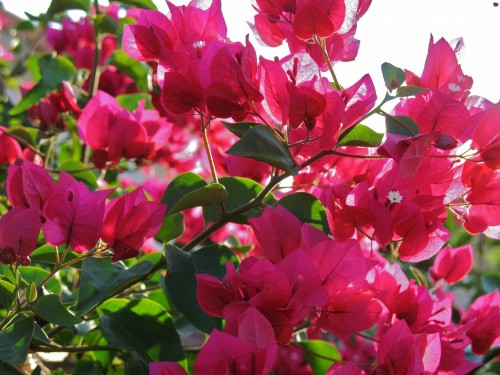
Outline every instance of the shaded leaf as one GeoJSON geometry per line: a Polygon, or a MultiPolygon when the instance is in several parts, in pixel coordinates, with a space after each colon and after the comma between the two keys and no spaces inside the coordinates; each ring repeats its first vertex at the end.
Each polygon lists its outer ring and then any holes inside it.
{"type": "Polygon", "coordinates": [[[161,227],[155,237],[158,241],[167,242],[171,240],[179,237],[183,234],[184,230],[184,216],[180,213],[175,213],[165,218],[161,227]]]}
{"type": "MultiPolygon", "coordinates": [[[[224,177],[218,180],[226,189],[228,195],[224,203],[226,210],[231,211],[236,209],[249,202],[256,197],[264,189],[261,185],[253,180],[242,177],[224,177]]],[[[232,219],[231,221],[239,223],[247,223],[246,217],[257,217],[260,215],[260,211],[255,210],[249,210],[241,215],[232,219]]],[[[204,218],[206,222],[215,221],[218,216],[218,208],[214,207],[204,207],[204,218]]],[[[264,203],[272,204],[276,201],[273,195],[269,193],[264,200],[264,203]]]]}
{"type": "Polygon", "coordinates": [[[223,202],[228,195],[224,185],[217,183],[212,183],[205,186],[190,192],[185,195],[178,200],[168,211],[168,215],[190,208],[201,206],[207,206],[214,205],[218,203],[223,202]]]}
{"type": "Polygon", "coordinates": [[[396,89],[402,85],[405,82],[406,76],[405,72],[401,69],[389,63],[384,62],[381,67],[384,80],[386,86],[389,92],[396,89]]]}
{"type": "Polygon", "coordinates": [[[78,300],[75,311],[77,316],[82,316],[108,297],[123,283],[132,279],[144,276],[151,271],[153,264],[149,261],[143,261],[128,269],[122,262],[111,263],[111,259],[105,258],[87,258],[82,262],[81,279],[78,300]]]}
{"type": "Polygon", "coordinates": [[[197,282],[195,274],[200,273],[208,273],[220,278],[225,275],[225,263],[229,260],[237,263],[237,257],[227,247],[216,245],[205,248],[195,252],[189,253],[185,252],[174,246],[168,245],[166,249],[166,253],[167,267],[168,271],[165,280],[165,286],[169,300],[176,308],[182,314],[197,328],[206,333],[210,333],[215,328],[221,329],[221,320],[208,315],[199,307],[196,295],[197,282]]]}
{"type": "Polygon", "coordinates": [[[231,132],[240,138],[249,130],[253,127],[260,124],[250,122],[246,122],[232,123],[222,121],[223,126],[231,132]]]}
{"type": "Polygon", "coordinates": [[[28,353],[29,347],[34,330],[34,322],[32,318],[26,317],[16,321],[8,326],[0,332],[0,360],[12,365],[16,365],[23,364],[25,361],[28,353]]]}
{"type": "Polygon", "coordinates": [[[157,10],[157,8],[153,1],[149,0],[117,0],[117,2],[126,5],[128,5],[139,8],[154,10],[157,10]]]}
{"type": "Polygon", "coordinates": [[[133,300],[129,301],[125,299],[111,299],[102,305],[99,310],[102,331],[109,342],[114,346],[120,349],[132,349],[138,354],[144,363],[163,361],[178,361],[184,359],[184,354],[179,337],[170,316],[161,305],[148,299],[133,300]]]}
{"type": "Polygon", "coordinates": [[[312,194],[301,192],[290,194],[277,201],[277,204],[282,206],[295,215],[303,223],[308,223],[327,234],[330,234],[329,225],[327,219],[326,210],[319,200],[312,194]]]}
{"type": "Polygon", "coordinates": [[[70,313],[62,303],[57,295],[50,294],[40,297],[34,308],[38,316],[42,317],[46,321],[62,326],[67,327],[71,327],[82,322],[82,320],[70,313]]]}
{"type": "Polygon", "coordinates": [[[414,96],[424,92],[428,90],[427,88],[423,88],[415,86],[402,86],[404,87],[399,87],[396,92],[396,97],[403,97],[414,96]]]}
{"type": "Polygon", "coordinates": [[[285,171],[293,175],[298,175],[298,169],[291,157],[288,149],[274,134],[269,128],[263,125],[255,125],[248,130],[226,153],[250,158],[261,161],[285,171]]]}
{"type": "Polygon", "coordinates": [[[49,18],[58,13],[64,12],[68,10],[77,9],[84,10],[82,11],[88,12],[90,3],[88,0],[52,0],[46,14],[49,18]]]}
{"type": "Polygon", "coordinates": [[[167,204],[167,208],[166,215],[168,216],[171,210],[179,200],[187,194],[207,185],[206,181],[202,177],[195,173],[190,172],[186,172],[178,176],[172,180],[166,189],[162,198],[161,203],[167,204]]]}
{"type": "Polygon", "coordinates": [[[417,124],[409,117],[405,116],[398,115],[396,116],[385,116],[386,128],[388,133],[404,135],[408,137],[413,137],[419,133],[419,129],[417,124]]]}

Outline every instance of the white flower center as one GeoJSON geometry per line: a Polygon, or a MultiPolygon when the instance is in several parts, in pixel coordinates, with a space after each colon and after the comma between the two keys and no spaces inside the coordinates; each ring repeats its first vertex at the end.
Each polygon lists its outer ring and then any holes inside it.
{"type": "Polygon", "coordinates": [[[192,47],[195,48],[200,48],[204,47],[206,43],[204,42],[206,41],[199,40],[201,41],[197,41],[192,44],[192,47]]]}
{"type": "Polygon", "coordinates": [[[454,83],[449,83],[448,87],[451,92],[458,92],[462,89],[461,88],[458,84],[454,83]]]}
{"type": "Polygon", "coordinates": [[[401,203],[403,198],[403,196],[397,191],[390,191],[387,196],[388,200],[392,203],[401,203]]]}

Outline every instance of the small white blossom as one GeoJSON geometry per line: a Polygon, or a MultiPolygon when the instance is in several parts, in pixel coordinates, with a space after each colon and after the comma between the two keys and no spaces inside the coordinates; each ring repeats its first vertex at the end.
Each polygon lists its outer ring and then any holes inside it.
{"type": "Polygon", "coordinates": [[[195,48],[201,48],[205,46],[205,41],[199,40],[201,41],[197,41],[192,44],[192,47],[195,48]]]}
{"type": "Polygon", "coordinates": [[[392,203],[401,203],[403,198],[403,196],[397,191],[390,191],[387,196],[388,200],[392,203]]]}

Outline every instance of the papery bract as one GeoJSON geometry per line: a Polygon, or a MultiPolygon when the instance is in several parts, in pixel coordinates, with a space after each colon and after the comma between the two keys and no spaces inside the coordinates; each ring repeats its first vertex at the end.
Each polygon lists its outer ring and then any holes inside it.
{"type": "Polygon", "coordinates": [[[462,280],[469,273],[472,268],[473,262],[473,250],[471,244],[453,249],[452,247],[448,246],[443,249],[438,253],[434,262],[434,266],[428,271],[434,280],[439,280],[444,279],[448,284],[452,285],[462,280]]]}
{"type": "Polygon", "coordinates": [[[187,375],[186,371],[183,367],[178,364],[174,362],[155,362],[149,364],[149,375],[187,375]]]}
{"type": "Polygon", "coordinates": [[[159,230],[162,224],[166,208],[165,205],[153,202],[147,200],[142,189],[138,188],[131,193],[115,199],[106,205],[101,235],[102,239],[114,250],[113,261],[123,260],[138,255],[140,247],[159,230]]]}
{"type": "Polygon", "coordinates": [[[40,213],[38,207],[33,207],[29,208],[14,208],[4,215],[0,217],[0,262],[6,264],[28,265],[30,263],[29,256],[36,247],[38,237],[41,227],[40,213]]]}
{"type": "Polygon", "coordinates": [[[495,340],[500,337],[500,293],[496,290],[488,294],[481,296],[471,305],[462,318],[462,324],[470,323],[472,325],[467,330],[466,334],[472,340],[472,351],[477,355],[481,355],[487,352],[495,340]]]}
{"type": "Polygon", "coordinates": [[[47,243],[53,246],[57,246],[66,245],[72,248],[75,252],[82,253],[87,251],[94,247],[99,238],[105,206],[105,200],[112,192],[112,190],[90,192],[84,184],[77,181],[65,172],[61,172],[60,178],[52,193],[46,202],[42,212],[44,233],[47,243]]]}
{"type": "Polygon", "coordinates": [[[20,146],[18,142],[14,139],[6,134],[7,128],[0,126],[0,165],[8,163],[13,163],[17,158],[22,156],[22,151],[20,146]]]}
{"type": "Polygon", "coordinates": [[[259,375],[265,375],[269,374],[276,358],[278,348],[275,343],[269,343],[264,347],[259,347],[254,344],[244,340],[222,332],[213,330],[208,340],[198,355],[193,366],[195,373],[201,375],[224,374],[259,375]]]}
{"type": "Polygon", "coordinates": [[[19,165],[13,165],[9,167],[7,178],[7,195],[13,207],[34,207],[41,211],[56,185],[53,179],[45,169],[29,161],[24,161],[19,165]]]}

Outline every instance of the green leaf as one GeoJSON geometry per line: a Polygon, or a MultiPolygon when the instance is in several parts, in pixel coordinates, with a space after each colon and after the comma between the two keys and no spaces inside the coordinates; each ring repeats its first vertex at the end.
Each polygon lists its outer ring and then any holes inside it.
{"type": "Polygon", "coordinates": [[[0,332],[0,360],[12,365],[18,365],[24,363],[28,354],[29,346],[34,330],[34,322],[32,318],[25,317],[16,321],[0,332]]]}
{"type": "Polygon", "coordinates": [[[14,135],[19,138],[24,140],[29,144],[36,147],[37,143],[38,129],[32,128],[28,128],[21,125],[16,125],[8,128],[8,133],[14,135]]]}
{"type": "MultiPolygon", "coordinates": [[[[26,266],[18,269],[23,280],[28,284],[32,282],[38,285],[48,276],[49,276],[50,272],[40,267],[32,266],[26,266]]],[[[53,277],[44,285],[46,289],[57,295],[61,293],[61,283],[57,278],[53,277]]]]}
{"type": "Polygon", "coordinates": [[[115,98],[122,107],[130,111],[135,111],[138,107],[140,101],[145,99],[145,109],[152,109],[153,107],[151,100],[151,96],[147,93],[133,93],[131,94],[125,94],[119,95],[115,98]]]}
{"type": "Polygon", "coordinates": [[[237,257],[227,247],[217,245],[208,247],[195,252],[189,253],[185,252],[174,246],[168,244],[166,251],[167,268],[168,270],[165,282],[166,289],[169,301],[175,306],[177,310],[181,313],[197,328],[206,333],[210,333],[215,328],[221,328],[221,320],[208,315],[199,307],[196,296],[197,281],[195,275],[198,273],[208,273],[220,278],[225,275],[225,262],[229,260],[237,263],[237,257]]]}
{"type": "Polygon", "coordinates": [[[409,117],[400,115],[394,116],[386,116],[385,119],[387,132],[393,134],[398,134],[403,135],[409,137],[413,137],[419,134],[419,129],[417,124],[409,117]]]}
{"type": "Polygon", "coordinates": [[[21,31],[33,31],[36,29],[35,25],[31,22],[27,20],[26,20],[19,22],[15,27],[16,30],[21,31]]]}
{"type": "Polygon", "coordinates": [[[88,169],[82,162],[75,160],[67,160],[62,163],[59,167],[60,170],[69,172],[74,178],[85,183],[94,188],[97,188],[97,177],[89,170],[84,169],[88,169]],[[75,173],[71,171],[81,171],[75,173]]]}
{"type": "Polygon", "coordinates": [[[149,261],[144,261],[137,264],[130,268],[126,267],[123,262],[111,263],[111,259],[103,258],[86,258],[82,263],[78,301],[76,307],[76,315],[81,316],[85,314],[111,295],[120,285],[133,279],[141,277],[147,274],[151,271],[153,264],[149,261]]]}
{"type": "Polygon", "coordinates": [[[303,351],[309,362],[313,371],[313,375],[321,375],[326,374],[328,370],[334,363],[342,360],[339,352],[336,347],[332,344],[326,341],[320,340],[311,340],[299,342],[299,344],[303,349],[303,351]]]}
{"type": "Polygon", "coordinates": [[[116,35],[118,32],[119,23],[112,17],[108,15],[104,14],[98,14],[94,19],[94,25],[96,26],[100,34],[107,34],[116,35]]]}
{"type": "Polygon", "coordinates": [[[76,74],[77,70],[75,66],[70,59],[63,56],[44,55],[38,60],[38,64],[40,69],[41,75],[41,80],[50,86],[54,88],[59,86],[63,81],[68,81],[76,74]]]}
{"type": "Polygon", "coordinates": [[[386,86],[389,92],[401,86],[404,82],[406,78],[405,72],[401,69],[389,63],[384,62],[381,67],[384,80],[386,86]]]}
{"type": "Polygon", "coordinates": [[[427,88],[423,88],[415,86],[402,86],[397,89],[396,93],[396,97],[403,97],[414,96],[424,92],[428,90],[427,88]]]}
{"type": "Polygon", "coordinates": [[[24,112],[31,107],[36,104],[45,97],[52,91],[53,91],[53,87],[42,81],[39,81],[33,88],[29,90],[19,103],[9,111],[9,115],[14,116],[18,115],[24,112]]]}
{"type": "Polygon", "coordinates": [[[218,203],[223,202],[228,195],[226,189],[223,184],[217,183],[212,183],[205,186],[190,192],[185,195],[178,200],[168,211],[168,215],[190,208],[201,206],[207,206],[214,205],[218,203]]]}
{"type": "Polygon", "coordinates": [[[298,175],[298,169],[291,157],[288,149],[274,134],[269,128],[263,125],[255,125],[244,134],[241,139],[234,144],[226,153],[245,157],[264,162],[281,169],[293,175],[298,175]]]}
{"type": "Polygon", "coordinates": [[[15,286],[11,283],[8,281],[1,278],[0,279],[0,305],[7,309],[11,306],[14,299],[15,286]]]}
{"type": "Polygon", "coordinates": [[[175,213],[165,218],[161,227],[155,237],[158,241],[167,242],[171,240],[179,237],[183,235],[184,229],[184,216],[180,213],[175,213]]]}
{"type": "Polygon", "coordinates": [[[371,147],[377,147],[381,144],[383,137],[383,133],[378,133],[366,126],[361,124],[357,124],[354,128],[350,129],[346,136],[339,142],[337,143],[337,147],[346,146],[371,147]]]}
{"type": "Polygon", "coordinates": [[[170,183],[166,189],[162,198],[161,203],[167,204],[167,208],[166,215],[168,216],[171,210],[179,200],[189,193],[207,185],[206,181],[202,177],[197,174],[191,172],[187,172],[180,175],[173,179],[170,183]]]}
{"type": "Polygon", "coordinates": [[[157,8],[153,2],[154,1],[148,0],[117,0],[117,2],[126,5],[128,5],[139,8],[154,10],[157,10],[157,8]]]}
{"type": "Polygon", "coordinates": [[[108,60],[107,63],[114,66],[121,72],[132,78],[140,90],[148,90],[148,75],[151,68],[146,64],[133,59],[126,54],[123,50],[115,50],[108,60]]]}
{"type": "Polygon", "coordinates": [[[42,296],[35,305],[34,309],[38,316],[42,317],[46,321],[62,326],[67,327],[71,327],[82,322],[82,320],[70,313],[62,303],[57,295],[51,294],[42,296]]]}
{"type": "Polygon", "coordinates": [[[138,353],[144,363],[163,361],[178,361],[184,359],[184,354],[180,340],[170,316],[159,303],[146,299],[128,301],[124,300],[112,299],[102,305],[99,310],[101,323],[100,325],[103,333],[109,342],[114,346],[120,349],[130,349],[138,353]],[[122,303],[121,309],[116,308],[122,303]]]}
{"type": "Polygon", "coordinates": [[[33,342],[41,344],[50,345],[52,344],[49,337],[48,336],[36,322],[35,321],[33,337],[33,342]]]}
{"type": "Polygon", "coordinates": [[[52,0],[46,14],[49,18],[58,13],[64,12],[68,10],[75,9],[79,9],[88,12],[90,3],[89,0],[52,0]]]}
{"type": "MultiPolygon", "coordinates": [[[[224,177],[218,180],[226,188],[228,195],[224,203],[226,210],[231,211],[236,209],[254,199],[263,189],[261,185],[253,180],[241,177],[224,177]]],[[[259,217],[261,211],[255,210],[250,210],[239,216],[232,219],[233,222],[242,223],[247,223],[246,217],[259,217]]],[[[218,209],[215,207],[208,207],[204,207],[204,217],[206,222],[215,221],[218,216],[218,209]]],[[[276,201],[273,195],[269,193],[264,200],[264,203],[274,204],[276,201]]]]}
{"type": "Polygon", "coordinates": [[[31,303],[35,301],[38,297],[37,289],[35,284],[32,282],[30,282],[26,291],[26,299],[28,303],[31,303]]]}
{"type": "Polygon", "coordinates": [[[260,124],[257,123],[247,122],[231,123],[222,121],[223,126],[231,132],[240,138],[249,130],[253,127],[260,124]]]}
{"type": "Polygon", "coordinates": [[[319,200],[314,195],[303,192],[299,192],[287,195],[278,201],[277,204],[282,206],[295,215],[303,223],[308,223],[327,234],[330,234],[330,230],[327,218],[326,210],[319,200]]]}
{"type": "MultiPolygon", "coordinates": [[[[55,56],[48,54],[37,59],[36,62],[40,71],[40,81],[30,90],[26,94],[22,100],[13,108],[8,112],[12,117],[25,111],[49,94],[52,91],[57,89],[62,83],[62,81],[69,80],[76,74],[77,70],[73,63],[67,58],[63,56],[55,56]]],[[[64,2],[66,0],[60,0],[64,2]]]]}

